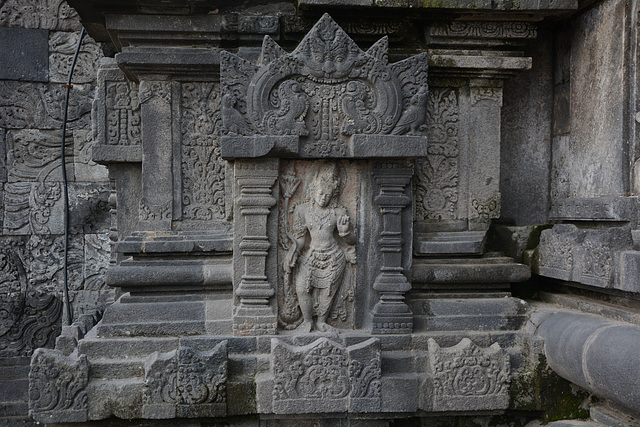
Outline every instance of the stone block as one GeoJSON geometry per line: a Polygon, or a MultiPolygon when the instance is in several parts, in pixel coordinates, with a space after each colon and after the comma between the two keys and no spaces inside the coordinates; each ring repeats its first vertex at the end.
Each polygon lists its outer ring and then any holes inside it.
{"type": "Polygon", "coordinates": [[[91,403],[88,408],[88,418],[92,420],[98,420],[113,417],[124,419],[133,419],[142,417],[142,404],[143,388],[144,384],[142,378],[127,378],[129,379],[109,380],[92,380],[87,387],[87,400],[91,403]]]}
{"type": "Polygon", "coordinates": [[[29,404],[30,408],[29,415],[38,422],[49,423],[72,422],[87,422],[87,387],[89,379],[89,363],[86,355],[71,357],[64,356],[60,351],[40,348],[35,351],[32,358],[31,370],[29,376],[29,404]]]}
{"type": "Polygon", "coordinates": [[[467,231],[465,232],[437,232],[420,234],[416,236],[414,244],[414,250],[416,255],[421,256],[481,255],[483,255],[486,236],[486,231],[467,231]]]}
{"type": "Polygon", "coordinates": [[[15,80],[41,82],[47,82],[49,77],[48,68],[48,36],[49,32],[45,30],[21,28],[8,28],[0,27],[0,55],[3,59],[3,65],[0,69],[0,80],[15,80]]]}
{"type": "MultiPolygon", "coordinates": [[[[541,224],[547,222],[547,214],[550,202],[548,193],[551,149],[551,130],[553,106],[553,100],[551,96],[553,90],[551,53],[553,48],[553,37],[550,30],[541,25],[535,43],[528,44],[524,55],[532,57],[532,68],[519,74],[505,82],[501,123],[500,160],[500,189],[502,198],[501,215],[501,222],[509,224],[522,225],[541,224]]],[[[528,34],[525,28],[518,28],[518,35],[528,34]]]]}
{"type": "Polygon", "coordinates": [[[418,392],[419,379],[415,374],[407,375],[385,375],[381,380],[381,397],[380,412],[394,412],[392,413],[415,412],[418,408],[418,402],[419,390],[418,392]]]}
{"type": "MultiPolygon", "coordinates": [[[[13,81],[0,81],[0,127],[11,129],[36,129],[53,130],[62,128],[64,98],[66,90],[60,85],[49,85],[41,83],[36,83],[13,81]]],[[[74,85],[74,96],[70,97],[68,113],[68,119],[67,130],[76,129],[88,126],[90,121],[91,102],[93,98],[94,85],[74,85]]]]}
{"type": "MultiPolygon", "coordinates": [[[[271,372],[273,376],[272,408],[275,414],[347,412],[376,412],[380,409],[381,395],[380,387],[381,367],[379,340],[373,338],[349,347],[345,347],[326,338],[320,338],[307,345],[301,346],[294,346],[274,338],[271,342],[272,363],[271,372]]],[[[257,399],[269,398],[259,393],[257,399]]]]}
{"type": "Polygon", "coordinates": [[[0,26],[7,27],[15,27],[67,31],[75,31],[79,30],[80,26],[77,13],[65,0],[51,0],[39,3],[35,13],[33,3],[29,0],[12,0],[4,3],[0,8],[0,26]]]}
{"type": "MultiPolygon", "coordinates": [[[[48,44],[49,56],[48,67],[49,81],[57,83],[66,83],[68,80],[69,70],[77,48],[79,33],[75,32],[65,32],[55,31],[49,33],[48,44]]],[[[99,46],[89,36],[85,36],[81,45],[72,77],[72,83],[77,84],[83,84],[95,82],[97,67],[102,56],[102,52],[99,46]]]]}
{"type": "Polygon", "coordinates": [[[92,151],[93,145],[92,131],[89,129],[73,130],[74,151],[73,156],[74,165],[73,169],[76,182],[108,182],[108,171],[105,166],[97,164],[93,159],[93,155],[92,151]]]}
{"type": "Polygon", "coordinates": [[[433,377],[433,411],[489,410],[506,409],[509,405],[509,384],[511,380],[511,372],[509,355],[496,343],[487,348],[479,347],[465,337],[455,346],[447,348],[441,348],[432,338],[429,342],[429,349],[431,373],[433,377]]]}
{"type": "Polygon", "coordinates": [[[578,229],[575,225],[565,224],[555,225],[552,229],[545,230],[541,233],[540,242],[538,249],[538,274],[563,280],[572,280],[574,276],[574,269],[576,260],[575,247],[579,246],[584,240],[586,236],[586,231],[578,229]]]}
{"type": "Polygon", "coordinates": [[[554,220],[564,220],[604,222],[630,222],[634,225],[637,221],[638,213],[638,197],[598,197],[596,198],[575,198],[559,199],[554,202],[549,215],[549,219],[554,220]]]}

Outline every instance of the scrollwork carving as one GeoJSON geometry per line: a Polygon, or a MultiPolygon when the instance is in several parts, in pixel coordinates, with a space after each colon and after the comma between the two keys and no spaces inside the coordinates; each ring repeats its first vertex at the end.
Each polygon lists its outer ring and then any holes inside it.
{"type": "Polygon", "coordinates": [[[346,157],[348,138],[355,134],[389,134],[396,128],[404,105],[407,109],[397,134],[424,132],[424,107],[427,92],[426,79],[427,62],[425,53],[417,60],[404,61],[398,66],[389,66],[387,58],[388,42],[385,37],[364,53],[355,43],[326,13],[303,39],[293,52],[287,54],[269,38],[265,38],[259,68],[236,56],[225,52],[221,56],[221,76],[223,83],[222,116],[225,134],[252,135],[297,135],[301,137],[301,154],[310,157],[346,157]],[[404,72],[402,87],[397,72],[404,72]]]}
{"type": "Polygon", "coordinates": [[[182,114],[181,118],[182,140],[182,161],[181,165],[182,175],[182,211],[183,219],[198,220],[224,219],[226,215],[225,204],[225,163],[220,156],[219,134],[221,125],[219,85],[210,83],[189,83],[182,86],[182,114]]]}
{"type": "Polygon", "coordinates": [[[433,410],[453,410],[460,407],[476,410],[505,409],[509,404],[508,391],[511,378],[509,357],[496,342],[488,348],[480,348],[467,338],[463,338],[458,345],[447,348],[441,348],[432,338],[428,341],[430,364],[432,372],[434,389],[433,400],[433,410]]]}
{"type": "Polygon", "coordinates": [[[141,131],[140,106],[138,90],[138,85],[131,82],[106,82],[105,104],[107,108],[106,113],[106,133],[107,131],[106,143],[110,145],[141,145],[141,131]]]}
{"type": "Polygon", "coordinates": [[[89,377],[89,363],[86,355],[80,355],[76,357],[66,357],[59,350],[37,349],[33,355],[29,377],[29,393],[30,415],[37,420],[46,420],[47,422],[86,421],[87,413],[87,394],[86,389],[89,377]]]}
{"type": "Polygon", "coordinates": [[[428,158],[416,160],[416,178],[414,182],[415,208],[416,217],[422,220],[439,220],[456,219],[457,213],[459,170],[459,151],[458,144],[459,122],[459,110],[457,93],[455,89],[432,88],[429,94],[427,109],[428,120],[429,154],[428,158]]]}

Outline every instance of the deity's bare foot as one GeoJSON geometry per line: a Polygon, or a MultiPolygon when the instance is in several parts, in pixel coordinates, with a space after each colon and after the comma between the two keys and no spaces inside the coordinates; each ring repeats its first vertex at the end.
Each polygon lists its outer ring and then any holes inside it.
{"type": "Polygon", "coordinates": [[[312,322],[310,321],[303,321],[299,326],[295,328],[295,332],[302,333],[307,333],[311,332],[312,326],[312,322]]]}
{"type": "Polygon", "coordinates": [[[315,327],[316,325],[316,329],[321,332],[338,332],[336,331],[338,330],[333,327],[322,321],[317,321],[315,327]]]}

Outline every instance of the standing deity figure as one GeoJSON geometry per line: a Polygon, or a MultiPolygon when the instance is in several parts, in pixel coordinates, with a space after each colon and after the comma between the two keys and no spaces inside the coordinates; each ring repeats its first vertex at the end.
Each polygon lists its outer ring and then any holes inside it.
{"type": "Polygon", "coordinates": [[[347,245],[355,244],[355,236],[351,229],[350,219],[346,208],[337,204],[342,185],[342,175],[337,163],[322,162],[311,174],[311,179],[307,187],[305,202],[296,206],[293,212],[293,220],[292,235],[294,242],[287,254],[284,267],[287,273],[294,273],[295,289],[303,319],[302,323],[295,330],[299,332],[309,332],[313,329],[322,332],[334,331],[334,328],[326,323],[334,298],[344,279],[347,263],[355,264],[355,252],[351,246],[344,250],[339,242],[339,238],[347,245]]]}

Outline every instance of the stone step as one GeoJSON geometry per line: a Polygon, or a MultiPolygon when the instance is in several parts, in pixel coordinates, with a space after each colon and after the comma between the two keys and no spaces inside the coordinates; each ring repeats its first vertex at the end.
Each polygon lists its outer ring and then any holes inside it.
{"type": "Polygon", "coordinates": [[[28,393],[29,381],[27,377],[22,379],[10,380],[6,380],[0,381],[0,402],[9,402],[22,400],[26,401],[28,398],[28,393]]]}
{"type": "Polygon", "coordinates": [[[86,354],[91,361],[98,359],[128,359],[145,358],[152,353],[156,351],[163,352],[167,352],[178,348],[179,338],[157,338],[143,337],[121,338],[104,338],[87,337],[79,342],[78,349],[79,354],[86,354]]]}
{"type": "Polygon", "coordinates": [[[25,400],[15,401],[0,402],[0,420],[9,417],[27,417],[29,409],[28,403],[25,395],[25,400]]]}
{"type": "Polygon", "coordinates": [[[136,358],[134,359],[94,359],[90,361],[90,378],[98,380],[99,379],[117,380],[121,379],[144,378],[144,363],[146,359],[142,358],[136,358]]]}
{"type": "Polygon", "coordinates": [[[0,381],[7,380],[26,378],[28,377],[30,369],[30,365],[22,366],[18,365],[10,366],[4,366],[0,365],[0,381]]]}
{"type": "Polygon", "coordinates": [[[6,417],[0,417],[0,427],[29,427],[38,425],[39,424],[26,416],[8,416],[6,417]]]}

